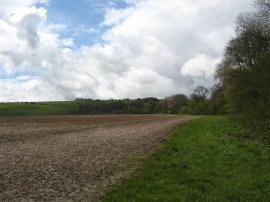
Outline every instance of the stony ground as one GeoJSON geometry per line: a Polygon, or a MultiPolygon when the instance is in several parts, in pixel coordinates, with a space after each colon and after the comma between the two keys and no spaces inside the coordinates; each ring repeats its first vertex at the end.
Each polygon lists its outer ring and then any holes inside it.
{"type": "Polygon", "coordinates": [[[195,117],[166,116],[162,115],[104,115],[102,116],[64,116],[30,117],[0,117],[0,201],[98,201],[98,196],[103,193],[111,186],[118,183],[132,171],[134,167],[134,163],[138,157],[150,153],[157,147],[157,143],[168,134],[177,126],[195,117]]]}

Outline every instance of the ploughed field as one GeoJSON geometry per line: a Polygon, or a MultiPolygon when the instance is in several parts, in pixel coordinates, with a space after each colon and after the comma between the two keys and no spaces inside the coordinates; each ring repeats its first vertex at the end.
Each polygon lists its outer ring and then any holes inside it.
{"type": "Polygon", "coordinates": [[[138,157],[146,155],[154,151],[159,141],[164,138],[179,125],[195,117],[188,116],[183,117],[177,116],[153,115],[93,115],[91,116],[58,116],[0,117],[0,201],[97,201],[100,194],[104,193],[110,186],[118,183],[132,171],[136,167],[134,163],[138,157]]]}

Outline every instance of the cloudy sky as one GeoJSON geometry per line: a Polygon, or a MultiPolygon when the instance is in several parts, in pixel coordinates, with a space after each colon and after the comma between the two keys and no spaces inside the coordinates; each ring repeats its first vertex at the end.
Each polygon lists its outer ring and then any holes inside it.
{"type": "Polygon", "coordinates": [[[147,97],[152,96],[162,98],[178,93],[190,94],[196,86],[201,85],[209,88],[213,83],[213,73],[216,65],[221,59],[226,42],[234,35],[235,19],[240,12],[252,10],[251,1],[245,0],[105,0],[0,0],[0,101],[32,101],[73,100],[78,97],[97,99],[111,99],[147,97]]]}

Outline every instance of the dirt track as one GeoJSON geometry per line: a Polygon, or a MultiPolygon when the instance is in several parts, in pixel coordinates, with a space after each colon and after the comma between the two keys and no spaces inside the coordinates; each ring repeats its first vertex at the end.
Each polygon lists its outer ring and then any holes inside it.
{"type": "Polygon", "coordinates": [[[188,117],[153,115],[108,115],[104,116],[75,116],[31,117],[16,117],[6,118],[0,117],[0,201],[97,201],[99,196],[110,186],[120,182],[134,167],[133,163],[136,158],[142,154],[146,154],[152,151],[157,146],[157,142],[163,138],[177,126],[194,117],[188,117]]]}

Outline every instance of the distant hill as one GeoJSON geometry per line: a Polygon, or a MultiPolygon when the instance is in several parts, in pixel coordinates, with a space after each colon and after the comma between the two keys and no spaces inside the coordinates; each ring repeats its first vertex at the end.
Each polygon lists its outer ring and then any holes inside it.
{"type": "Polygon", "coordinates": [[[0,116],[20,116],[39,115],[65,115],[72,114],[72,112],[74,107],[77,103],[73,101],[60,101],[58,102],[24,102],[4,103],[0,103],[0,116]]]}
{"type": "Polygon", "coordinates": [[[74,101],[64,101],[42,102],[18,102],[4,103],[0,103],[0,116],[20,116],[43,115],[63,115],[86,114],[142,114],[163,113],[167,113],[168,109],[164,100],[160,100],[156,98],[147,98],[139,99],[141,98],[133,100],[128,99],[120,100],[83,100],[77,99],[74,101]]]}

